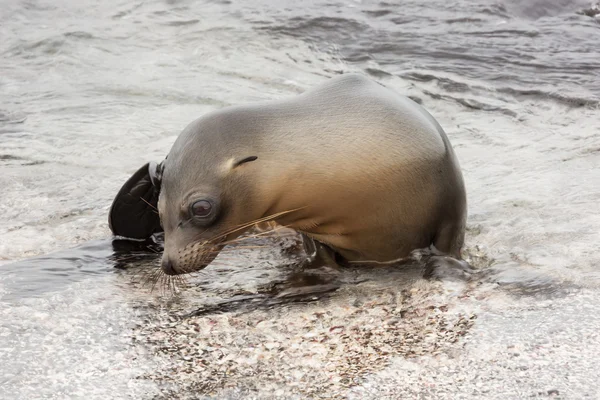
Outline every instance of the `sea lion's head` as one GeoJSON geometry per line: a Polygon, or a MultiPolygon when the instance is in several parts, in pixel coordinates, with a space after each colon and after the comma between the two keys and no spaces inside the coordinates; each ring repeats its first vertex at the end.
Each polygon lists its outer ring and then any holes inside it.
{"type": "Polygon", "coordinates": [[[245,144],[246,140],[239,137],[240,128],[235,120],[217,114],[194,121],[177,138],[162,168],[161,185],[157,208],[164,233],[164,250],[161,263],[162,270],[169,275],[184,274],[204,269],[226,244],[253,226],[252,222],[260,217],[261,212],[255,205],[253,183],[255,179],[258,156],[253,153],[251,144],[245,144]]]}

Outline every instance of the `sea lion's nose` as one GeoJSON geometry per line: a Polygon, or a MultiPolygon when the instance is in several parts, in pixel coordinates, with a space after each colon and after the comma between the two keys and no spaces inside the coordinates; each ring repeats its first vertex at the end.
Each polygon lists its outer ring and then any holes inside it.
{"type": "Polygon", "coordinates": [[[176,275],[177,273],[174,267],[174,265],[172,261],[167,257],[163,257],[161,265],[163,272],[168,275],[176,275]]]}

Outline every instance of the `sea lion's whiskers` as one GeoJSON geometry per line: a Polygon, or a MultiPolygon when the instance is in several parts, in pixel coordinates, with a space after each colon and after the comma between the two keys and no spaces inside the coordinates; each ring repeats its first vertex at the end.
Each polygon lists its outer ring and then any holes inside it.
{"type": "Polygon", "coordinates": [[[155,286],[160,277],[162,273],[162,270],[158,269],[150,274],[149,273],[149,277],[145,284],[147,286],[151,285],[151,290],[155,286]]]}
{"type": "Polygon", "coordinates": [[[181,273],[179,274],[192,274],[190,273],[195,272],[193,268],[193,264],[188,268],[180,268],[179,272],[181,273]]]}
{"type": "MultiPolygon", "coordinates": [[[[246,236],[233,239],[231,241],[223,242],[222,244],[230,245],[245,241],[248,241],[252,239],[262,238],[267,237],[272,234],[278,232],[276,230],[265,232],[253,234],[246,236]]],[[[291,235],[289,235],[289,237],[293,237],[297,235],[295,234],[291,235]]],[[[279,238],[285,237],[287,236],[279,236],[279,238]]]]}
{"type": "Polygon", "coordinates": [[[145,281],[144,286],[146,287],[150,286],[150,293],[152,293],[160,278],[164,273],[160,268],[157,269],[148,274],[148,279],[145,281]]]}
{"type": "Polygon", "coordinates": [[[151,271],[151,272],[144,270],[138,273],[138,274],[133,276],[132,279],[139,278],[136,282],[140,284],[141,287],[146,287],[150,282],[155,271],[151,271]]]}
{"type": "MultiPolygon", "coordinates": [[[[156,207],[143,198],[141,196],[140,199],[141,200],[147,204],[153,209],[157,211],[158,211],[156,207]]],[[[158,212],[157,213],[158,215],[158,212]]]]}
{"type": "Polygon", "coordinates": [[[180,275],[177,275],[173,277],[174,283],[175,281],[174,286],[177,285],[174,289],[179,290],[181,286],[187,286],[187,283],[186,278],[180,275]]]}
{"type": "MultiPolygon", "coordinates": [[[[245,247],[237,248],[238,247],[225,248],[222,250],[210,250],[204,251],[203,255],[210,256],[215,256],[213,260],[210,263],[210,265],[214,265],[214,263],[217,259],[218,255],[218,260],[223,261],[241,261],[239,256],[233,256],[227,257],[234,251],[240,249],[250,249],[269,248],[269,246],[262,246],[264,247],[256,246],[252,247],[248,246],[249,247],[245,247]]],[[[183,273],[192,272],[190,271],[194,269],[191,266],[189,271],[178,268],[183,273]]],[[[192,264],[198,265],[204,263],[204,260],[200,260],[199,262],[193,262],[192,264]]]]}
{"type": "Polygon", "coordinates": [[[164,276],[161,275],[157,281],[157,294],[159,297],[163,297],[164,296],[165,288],[165,280],[164,276]]]}
{"type": "Polygon", "coordinates": [[[116,261],[124,261],[129,260],[137,256],[135,254],[131,254],[129,255],[123,255],[115,258],[116,261]]]}
{"type": "Polygon", "coordinates": [[[154,283],[151,288],[150,293],[153,293],[155,288],[157,284],[161,279],[164,276],[164,272],[161,270],[163,269],[159,269],[157,274],[156,275],[156,279],[154,283]]]}
{"type": "MultiPolygon", "coordinates": [[[[228,241],[224,241],[220,243],[224,245],[233,244],[240,242],[249,240],[255,238],[263,237],[287,228],[290,226],[284,225],[281,225],[269,230],[251,234],[244,236],[239,237],[228,241]]],[[[291,237],[296,236],[296,233],[288,235],[291,237]]],[[[286,236],[281,236],[284,237],[286,236]]]]}
{"type": "Polygon", "coordinates": [[[169,289],[171,297],[172,297],[177,293],[176,284],[176,280],[175,276],[173,276],[168,279],[169,287],[169,289]]]}
{"type": "MultiPolygon", "coordinates": [[[[266,245],[256,245],[254,246],[233,246],[227,249],[230,250],[249,249],[257,249],[268,248],[272,246],[266,245]]],[[[223,252],[224,248],[221,252],[223,252]]]]}
{"type": "Polygon", "coordinates": [[[119,263],[123,263],[127,264],[119,268],[129,270],[136,268],[138,267],[132,264],[135,262],[145,260],[151,257],[155,257],[155,254],[133,254],[120,256],[114,260],[119,263]]]}
{"type": "Polygon", "coordinates": [[[147,269],[148,268],[136,267],[134,268],[128,268],[127,271],[129,272],[128,275],[131,280],[133,280],[137,278],[143,278],[147,277],[148,273],[149,273],[147,269]]]}
{"type": "Polygon", "coordinates": [[[165,279],[165,289],[168,290],[168,294],[172,297],[174,294],[173,284],[174,280],[172,277],[169,277],[165,279]]]}
{"type": "Polygon", "coordinates": [[[179,292],[180,291],[182,287],[187,286],[187,283],[185,279],[183,279],[183,277],[179,275],[178,275],[174,277],[174,286],[177,292],[179,292]]]}
{"type": "Polygon", "coordinates": [[[172,286],[173,284],[173,278],[170,276],[166,276],[164,280],[164,290],[165,296],[167,296],[172,297],[174,294],[172,286]]]}
{"type": "Polygon", "coordinates": [[[140,271],[140,275],[143,279],[139,282],[143,285],[141,286],[146,286],[150,284],[150,282],[154,281],[154,280],[159,273],[159,269],[156,269],[151,271],[144,270],[140,271]]]}
{"type": "Polygon", "coordinates": [[[141,287],[146,288],[148,287],[154,282],[155,278],[156,272],[151,272],[153,273],[149,273],[141,275],[141,279],[138,281],[141,287]]]}
{"type": "Polygon", "coordinates": [[[158,295],[162,297],[165,293],[166,292],[166,288],[167,280],[164,275],[161,275],[158,281],[158,295]]]}
{"type": "Polygon", "coordinates": [[[294,209],[277,213],[251,221],[250,222],[238,225],[238,226],[226,231],[215,237],[210,240],[216,240],[227,236],[232,233],[248,228],[258,223],[270,221],[281,216],[300,210],[305,207],[294,209]]]}

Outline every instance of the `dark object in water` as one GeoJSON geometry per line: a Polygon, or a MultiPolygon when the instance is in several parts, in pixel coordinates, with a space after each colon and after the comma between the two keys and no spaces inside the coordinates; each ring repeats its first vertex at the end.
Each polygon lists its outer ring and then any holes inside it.
{"type": "Polygon", "coordinates": [[[144,165],[127,180],[114,199],[109,214],[109,226],[114,235],[135,239],[146,239],[156,233],[162,232],[157,206],[160,189],[162,170],[162,163],[150,162],[144,165]]]}

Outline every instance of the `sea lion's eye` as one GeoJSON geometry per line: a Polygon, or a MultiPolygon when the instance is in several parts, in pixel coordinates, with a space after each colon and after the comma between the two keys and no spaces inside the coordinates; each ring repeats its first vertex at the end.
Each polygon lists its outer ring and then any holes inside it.
{"type": "Polygon", "coordinates": [[[192,217],[205,218],[211,215],[213,207],[210,201],[204,200],[200,200],[193,203],[190,208],[191,214],[192,217]]]}

